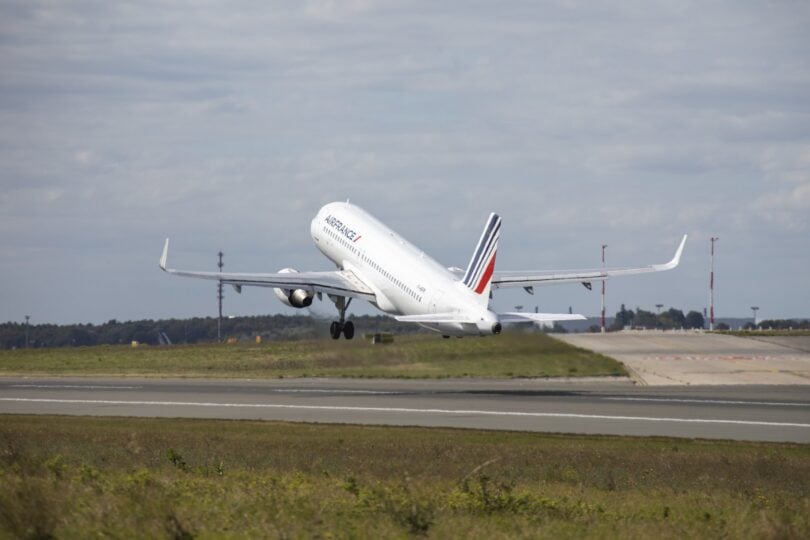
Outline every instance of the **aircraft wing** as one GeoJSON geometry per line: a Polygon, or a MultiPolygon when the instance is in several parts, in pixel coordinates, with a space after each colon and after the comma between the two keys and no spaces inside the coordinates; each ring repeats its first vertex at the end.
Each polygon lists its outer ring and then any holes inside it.
{"type": "Polygon", "coordinates": [[[232,285],[239,292],[243,286],[254,286],[287,289],[301,289],[316,293],[320,292],[336,296],[353,297],[369,300],[375,297],[373,291],[356,275],[350,271],[299,272],[281,273],[242,273],[208,272],[178,270],[167,267],[169,239],[166,239],[159,265],[161,269],[170,274],[179,276],[220,281],[225,284],[232,285]]]}
{"type": "Polygon", "coordinates": [[[520,287],[528,288],[537,285],[580,282],[588,284],[593,281],[601,281],[612,277],[664,271],[673,269],[678,266],[688,235],[684,235],[673,257],[669,262],[662,264],[656,264],[640,267],[604,268],[577,270],[545,271],[495,271],[492,278],[492,288],[520,287]]]}

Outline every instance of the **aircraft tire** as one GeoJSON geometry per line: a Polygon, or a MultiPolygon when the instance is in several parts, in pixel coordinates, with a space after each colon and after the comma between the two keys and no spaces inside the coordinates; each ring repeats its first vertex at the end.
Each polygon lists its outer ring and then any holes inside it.
{"type": "Polygon", "coordinates": [[[348,321],[344,324],[343,331],[344,335],[347,340],[349,340],[353,339],[354,335],[354,326],[352,321],[348,321]]]}
{"type": "Polygon", "coordinates": [[[332,338],[336,340],[339,339],[342,330],[341,326],[337,321],[333,321],[330,326],[330,334],[332,338]]]}

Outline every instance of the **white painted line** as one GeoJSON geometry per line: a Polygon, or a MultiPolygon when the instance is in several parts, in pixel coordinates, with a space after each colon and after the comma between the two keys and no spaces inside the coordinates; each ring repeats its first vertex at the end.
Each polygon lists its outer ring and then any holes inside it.
{"type": "Polygon", "coordinates": [[[642,417],[535,412],[435,409],[338,406],[238,403],[191,402],[157,401],[88,400],[53,399],[41,398],[0,398],[0,401],[42,403],[73,404],[124,405],[197,407],[250,408],[339,411],[407,413],[426,414],[478,415],[495,416],[568,418],[664,422],[749,425],[777,427],[789,427],[810,428],[810,424],[737,420],[652,417],[642,417]]]}
{"type": "Polygon", "coordinates": [[[352,390],[336,389],[332,390],[328,389],[268,389],[268,392],[275,393],[337,393],[357,395],[400,395],[404,392],[388,391],[358,390],[352,390]]]}
{"type": "Polygon", "coordinates": [[[140,386],[123,386],[101,385],[75,385],[53,384],[42,384],[38,385],[34,384],[15,384],[9,386],[15,388],[39,388],[43,389],[54,388],[87,389],[136,389],[143,388],[140,386]]]}
{"type": "Polygon", "coordinates": [[[650,398],[618,397],[604,397],[603,400],[622,401],[660,402],[694,403],[717,404],[750,405],[775,406],[810,407],[810,403],[794,403],[772,402],[739,401],[729,400],[690,399],[666,398],[650,398]]]}
{"type": "MultiPolygon", "coordinates": [[[[269,389],[268,392],[281,393],[330,393],[360,395],[395,395],[402,394],[402,392],[388,391],[360,390],[356,390],[336,389],[332,390],[326,389],[269,389]]],[[[13,384],[8,387],[15,388],[60,389],[139,389],[143,386],[123,386],[101,385],[77,385],[55,384],[13,384]]]]}

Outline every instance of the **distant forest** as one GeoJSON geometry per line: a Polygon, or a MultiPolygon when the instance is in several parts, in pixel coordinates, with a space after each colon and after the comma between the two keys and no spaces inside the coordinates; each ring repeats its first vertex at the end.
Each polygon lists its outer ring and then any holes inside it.
{"type": "MultiPolygon", "coordinates": [[[[129,321],[123,322],[112,320],[102,324],[80,324],[62,325],[48,324],[30,325],[26,328],[25,323],[11,322],[0,324],[0,347],[6,349],[26,347],[26,333],[29,347],[56,347],[129,344],[134,341],[145,344],[157,345],[162,343],[185,344],[217,342],[217,319],[212,317],[203,318],[129,321]]],[[[221,339],[253,340],[258,335],[264,340],[329,339],[328,322],[307,316],[268,315],[227,318],[222,320],[221,339]]],[[[609,330],[614,331],[628,327],[653,329],[702,328],[706,325],[702,314],[693,310],[686,314],[673,308],[658,314],[640,309],[628,310],[623,305],[614,317],[608,320],[609,330]]],[[[360,334],[384,332],[398,334],[432,333],[418,325],[398,322],[390,316],[351,316],[360,334]]],[[[758,323],[757,327],[768,329],[810,329],[810,320],[766,320],[758,323]]],[[[573,321],[581,324],[554,325],[553,332],[580,331],[599,331],[599,327],[588,321],[573,321]]],[[[718,324],[715,329],[727,329],[728,325],[718,324]]],[[[750,321],[743,328],[755,328],[750,321]]]]}
{"type": "MultiPolygon", "coordinates": [[[[188,344],[217,341],[217,317],[202,318],[128,321],[122,322],[114,319],[102,324],[82,324],[60,325],[51,324],[29,325],[28,330],[28,347],[54,347],[129,344],[133,341],[146,344],[158,345],[167,337],[172,344],[188,344]]],[[[320,320],[309,316],[270,315],[223,318],[221,334],[223,340],[232,337],[242,340],[248,339],[252,340],[259,336],[266,340],[291,340],[328,338],[329,321],[320,320]]],[[[400,323],[389,316],[363,316],[351,317],[361,335],[365,333],[389,332],[399,334],[410,334],[428,331],[414,324],[400,323]]],[[[0,347],[7,349],[26,347],[26,327],[24,323],[9,322],[0,324],[0,347]]]]}
{"type": "MultiPolygon", "coordinates": [[[[612,320],[608,329],[612,332],[626,328],[647,329],[662,329],[666,330],[679,329],[703,329],[708,327],[708,323],[703,314],[697,311],[690,311],[685,315],[682,310],[671,308],[658,314],[638,308],[634,311],[626,309],[623,303],[620,309],[612,320]]],[[[778,320],[766,320],[758,321],[756,325],[751,321],[739,324],[739,328],[743,330],[765,329],[774,330],[805,330],[810,329],[810,320],[801,320],[782,319],[778,320]]],[[[724,322],[720,322],[715,325],[715,330],[730,330],[730,325],[724,322]]],[[[591,327],[591,331],[598,331],[598,327],[591,327]]]]}

